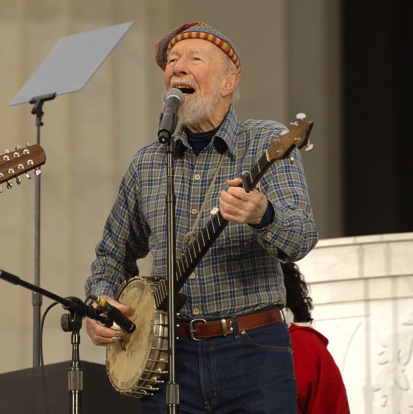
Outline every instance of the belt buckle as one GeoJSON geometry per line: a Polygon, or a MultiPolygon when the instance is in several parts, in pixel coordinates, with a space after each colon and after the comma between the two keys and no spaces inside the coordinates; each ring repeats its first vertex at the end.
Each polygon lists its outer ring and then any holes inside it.
{"type": "Polygon", "coordinates": [[[195,332],[194,323],[197,322],[204,323],[208,322],[204,319],[200,318],[195,318],[197,319],[193,319],[189,322],[190,338],[195,341],[202,341],[206,339],[207,338],[196,338],[195,336],[195,332]]]}

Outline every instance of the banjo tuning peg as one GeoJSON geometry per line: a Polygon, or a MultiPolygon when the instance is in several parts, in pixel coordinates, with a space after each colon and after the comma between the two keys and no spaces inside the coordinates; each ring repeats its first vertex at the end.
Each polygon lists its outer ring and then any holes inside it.
{"type": "Polygon", "coordinates": [[[309,152],[310,151],[314,148],[314,145],[309,139],[305,147],[305,151],[309,152]]]}

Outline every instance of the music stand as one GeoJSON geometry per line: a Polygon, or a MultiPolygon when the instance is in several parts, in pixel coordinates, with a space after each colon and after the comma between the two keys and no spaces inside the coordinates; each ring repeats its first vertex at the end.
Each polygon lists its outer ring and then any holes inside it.
{"type": "MultiPolygon", "coordinates": [[[[40,145],[40,129],[42,125],[43,105],[45,101],[52,100],[58,95],[79,91],[84,87],[134,22],[127,22],[121,24],[61,38],[37,69],[27,81],[10,103],[11,106],[26,103],[34,104],[31,112],[36,116],[37,137],[35,142],[40,145]]],[[[41,186],[40,175],[36,175],[35,180],[35,187],[34,264],[34,286],[40,286],[40,200],[41,186]]],[[[33,366],[40,366],[40,309],[42,302],[41,295],[33,292],[33,366]]]]}

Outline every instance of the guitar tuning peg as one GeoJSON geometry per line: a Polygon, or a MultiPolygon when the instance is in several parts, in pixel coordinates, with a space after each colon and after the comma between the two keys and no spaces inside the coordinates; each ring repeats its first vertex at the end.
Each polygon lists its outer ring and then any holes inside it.
{"type": "Polygon", "coordinates": [[[22,148],[18,145],[16,145],[15,148],[16,152],[17,151],[22,148]]]}
{"type": "Polygon", "coordinates": [[[35,175],[37,176],[41,175],[42,172],[40,168],[39,167],[35,169],[35,175]]]}
{"type": "Polygon", "coordinates": [[[21,179],[18,177],[16,177],[16,184],[19,185],[22,183],[21,179]]]}
{"type": "Polygon", "coordinates": [[[9,181],[7,181],[6,185],[7,189],[11,189],[13,186],[11,182],[9,181]]]}
{"type": "Polygon", "coordinates": [[[0,193],[3,193],[3,190],[0,186],[0,193]]]}
{"type": "Polygon", "coordinates": [[[27,172],[25,175],[27,179],[31,180],[32,176],[31,178],[31,175],[27,172]]]}
{"type": "Polygon", "coordinates": [[[308,152],[310,151],[314,148],[314,144],[309,140],[308,141],[304,149],[306,149],[304,150],[308,152]]]}
{"type": "Polygon", "coordinates": [[[302,120],[306,118],[306,114],[304,113],[299,113],[296,115],[296,119],[302,120]]]}

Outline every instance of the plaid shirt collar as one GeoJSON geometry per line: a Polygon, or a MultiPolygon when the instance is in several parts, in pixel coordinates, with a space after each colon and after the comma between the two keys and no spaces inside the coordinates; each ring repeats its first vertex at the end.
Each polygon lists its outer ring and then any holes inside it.
{"type": "MultiPolygon", "coordinates": [[[[229,109],[219,129],[212,140],[218,152],[222,153],[224,151],[228,149],[230,157],[235,157],[236,151],[236,138],[238,134],[240,121],[235,112],[234,107],[230,105],[229,109]]],[[[185,129],[182,124],[174,136],[175,146],[175,155],[178,157],[182,156],[183,152],[186,151],[189,146],[188,140],[185,131],[185,129]]]]}

